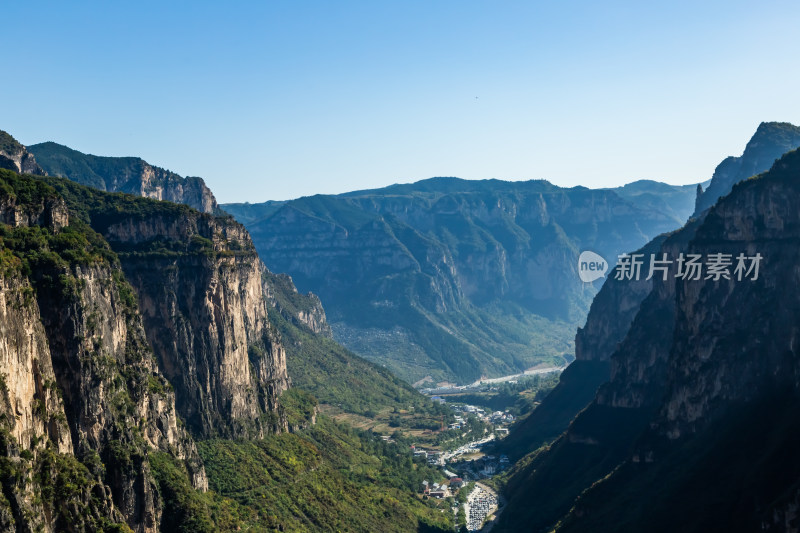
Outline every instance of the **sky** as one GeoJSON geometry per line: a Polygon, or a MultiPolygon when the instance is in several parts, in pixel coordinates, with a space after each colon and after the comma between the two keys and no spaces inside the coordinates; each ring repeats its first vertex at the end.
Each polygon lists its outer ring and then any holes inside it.
{"type": "Polygon", "coordinates": [[[725,155],[739,155],[761,120],[800,123],[798,50],[799,2],[755,2],[435,1],[286,1],[250,2],[10,2],[3,4],[4,81],[0,86],[0,126],[26,145],[51,140],[97,156],[136,156],[180,174],[204,177],[220,202],[280,200],[321,193],[336,193],[442,176],[512,180],[545,179],[562,186],[608,187],[646,178],[681,184],[705,181],[725,155]]]}

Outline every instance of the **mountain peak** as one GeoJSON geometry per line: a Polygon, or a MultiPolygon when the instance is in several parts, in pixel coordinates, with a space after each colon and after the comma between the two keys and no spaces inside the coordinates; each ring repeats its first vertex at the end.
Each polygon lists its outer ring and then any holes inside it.
{"type": "Polygon", "coordinates": [[[694,216],[698,215],[710,207],[721,197],[727,195],[735,184],[751,176],[770,169],[773,163],[787,152],[800,147],[800,127],[787,122],[761,122],[756,131],[747,144],[741,156],[737,157],[727,157],[716,168],[710,184],[706,190],[697,197],[694,216]]]}
{"type": "Polygon", "coordinates": [[[0,168],[4,168],[15,172],[39,175],[44,175],[45,173],[36,161],[34,155],[28,152],[25,146],[20,143],[10,134],[0,129],[0,168]]]}

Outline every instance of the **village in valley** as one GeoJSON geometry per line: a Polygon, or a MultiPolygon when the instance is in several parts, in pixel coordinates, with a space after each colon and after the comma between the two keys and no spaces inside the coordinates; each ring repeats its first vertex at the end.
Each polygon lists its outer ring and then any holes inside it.
{"type": "MultiPolygon", "coordinates": [[[[507,411],[496,411],[489,413],[483,408],[467,404],[447,404],[455,413],[455,420],[448,428],[455,431],[466,425],[468,418],[475,418],[486,424],[485,435],[480,439],[462,445],[451,451],[432,450],[412,445],[412,452],[415,457],[424,458],[428,464],[441,467],[444,480],[437,481],[425,480],[419,489],[421,498],[432,498],[449,501],[456,520],[457,530],[481,531],[486,523],[498,510],[500,502],[494,490],[478,481],[489,478],[509,468],[510,462],[507,456],[482,453],[482,449],[496,439],[508,435],[508,426],[516,419],[507,411]]],[[[432,400],[447,403],[445,399],[435,395],[432,400]]]]}

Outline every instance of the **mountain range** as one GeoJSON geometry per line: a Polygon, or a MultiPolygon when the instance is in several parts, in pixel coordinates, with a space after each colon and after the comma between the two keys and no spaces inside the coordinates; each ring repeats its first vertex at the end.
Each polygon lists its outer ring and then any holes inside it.
{"type": "Polygon", "coordinates": [[[475,181],[441,178],[375,190],[278,202],[222,206],[240,221],[222,212],[200,178],[184,178],[135,158],[97,158],[48,142],[31,151],[0,131],[0,529],[28,531],[287,531],[450,531],[455,525],[449,504],[414,496],[422,480],[442,475],[407,452],[423,427],[453,423],[453,414],[396,377],[461,380],[570,361],[555,389],[493,449],[516,463],[510,471],[491,481],[507,498],[494,531],[798,531],[800,359],[797,352],[800,171],[800,129],[785,123],[762,123],[740,157],[723,160],[708,183],[678,187],[645,180],[614,189],[560,188],[546,182],[475,181]],[[623,251],[670,258],[664,277],[629,279],[610,269],[598,290],[577,280],[577,255],[586,249],[614,259],[623,251]],[[685,276],[681,259],[690,255],[730,260],[728,275],[685,276]],[[396,432],[381,439],[347,424],[391,414],[396,432]],[[760,265],[757,271],[735,272],[737,254],[760,265]],[[380,364],[363,359],[335,341],[340,338],[380,364]]]}
{"type": "Polygon", "coordinates": [[[516,373],[535,366],[563,366],[574,358],[573,331],[583,321],[596,288],[580,282],[576,272],[579,252],[590,249],[613,261],[619,253],[638,247],[657,235],[677,227],[691,213],[697,186],[673,186],[645,180],[616,189],[561,188],[544,181],[510,182],[495,180],[470,181],[453,178],[434,178],[416,183],[332,196],[313,196],[290,201],[259,204],[226,204],[221,207],[247,226],[258,252],[271,269],[289,274],[301,290],[314,292],[324,301],[334,337],[348,348],[388,368],[410,382],[454,381],[464,383],[484,377],[516,373]]]}
{"type": "Polygon", "coordinates": [[[203,213],[185,205],[92,188],[63,178],[48,177],[25,148],[5,133],[1,154],[8,169],[0,169],[0,514],[2,531],[184,531],[255,530],[338,531],[345,523],[362,530],[377,525],[385,531],[443,531],[453,520],[413,497],[413,488],[436,471],[416,463],[396,445],[337,423],[321,413],[314,393],[343,412],[359,414],[372,410],[412,409],[417,419],[442,416],[442,409],[384,370],[361,359],[330,340],[324,312],[315,296],[299,294],[288,277],[270,273],[259,259],[245,228],[228,216],[203,213]],[[291,387],[292,379],[307,389],[291,387]]]}

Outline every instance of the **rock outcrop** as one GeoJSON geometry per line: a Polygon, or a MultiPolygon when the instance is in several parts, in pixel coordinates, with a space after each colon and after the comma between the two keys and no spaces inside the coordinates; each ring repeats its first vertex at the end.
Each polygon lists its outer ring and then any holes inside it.
{"type": "Polygon", "coordinates": [[[85,154],[53,142],[47,142],[30,146],[29,151],[34,154],[42,167],[51,176],[65,177],[78,183],[110,192],[122,192],[145,197],[185,204],[204,213],[215,213],[219,208],[212,192],[199,177],[184,177],[165,169],[154,166],[137,157],[104,157],[85,154]]]}
{"type": "Polygon", "coordinates": [[[800,147],[800,128],[789,123],[765,122],[759,125],[756,132],[747,144],[742,155],[738,157],[729,157],[725,159],[716,167],[710,183],[706,190],[697,195],[694,216],[697,216],[710,207],[721,197],[727,195],[736,183],[751,176],[767,170],[772,166],[773,162],[789,151],[800,147]]]}
{"type": "Polygon", "coordinates": [[[332,331],[327,321],[326,314],[319,297],[312,293],[303,294],[298,292],[290,276],[283,274],[274,274],[264,267],[262,276],[264,292],[270,304],[277,309],[282,316],[286,317],[297,325],[303,325],[314,333],[329,338],[333,338],[332,331]]]}
{"type": "Polygon", "coordinates": [[[166,375],[178,393],[178,410],[196,434],[206,436],[255,437],[287,428],[278,410],[278,396],[289,387],[284,349],[267,316],[267,302],[262,285],[263,268],[244,228],[233,220],[192,213],[179,213],[174,216],[143,219],[123,217],[105,229],[104,235],[120,256],[123,269],[137,293],[148,338],[166,375]],[[173,253],[161,251],[172,247],[173,253]]]}
{"type": "Polygon", "coordinates": [[[158,531],[163,504],[149,467],[148,452],[160,450],[183,462],[198,489],[207,488],[206,476],[193,441],[178,422],[174,392],[160,372],[147,343],[133,293],[108,247],[88,228],[77,225],[64,226],[65,203],[52,188],[35,179],[0,170],[3,184],[0,205],[33,214],[28,217],[11,217],[16,223],[0,225],[3,243],[0,277],[0,352],[2,383],[0,398],[0,459],[2,463],[0,517],[7,529],[94,531],[121,522],[142,533],[158,531]],[[49,215],[41,215],[42,206],[49,206],[49,215]]]}
{"type": "MultiPolygon", "coordinates": [[[[186,486],[205,491],[209,484],[193,437],[259,437],[287,430],[288,422],[277,400],[289,385],[284,347],[268,318],[269,304],[264,285],[265,267],[259,260],[244,228],[229,217],[215,217],[178,204],[100,192],[60,178],[22,176],[0,169],[0,420],[0,525],[5,529],[55,531],[93,531],[126,525],[139,533],[160,531],[166,516],[181,512],[167,484],[171,483],[165,463],[187,476],[186,486]]],[[[306,306],[298,318],[324,329],[324,311],[306,306]]]]}
{"type": "Polygon", "coordinates": [[[176,391],[178,412],[196,436],[254,437],[286,429],[286,422],[278,407],[278,396],[289,387],[284,349],[267,316],[267,301],[262,284],[263,267],[245,229],[229,217],[217,217],[199,212],[181,205],[128,196],[122,198],[81,186],[67,180],[47,178],[65,198],[70,208],[82,212],[87,223],[105,239],[120,259],[122,270],[136,292],[147,338],[165,375],[176,391]]]}
{"type": "MultiPolygon", "coordinates": [[[[534,457],[509,482],[514,495],[497,529],[512,530],[522,523],[536,531],[549,530],[558,522],[558,531],[638,531],[658,529],[687,531],[732,530],[796,531],[792,509],[796,501],[800,464],[791,454],[800,430],[795,411],[800,403],[800,356],[796,344],[799,302],[797,265],[800,246],[800,222],[796,207],[800,199],[800,152],[793,151],[780,158],[768,172],[740,183],[708,211],[665,239],[659,250],[674,261],[664,281],[657,276],[622,341],[611,356],[611,378],[550,449],[534,457]],[[704,272],[698,280],[677,276],[679,254],[699,254],[703,259],[718,253],[731,254],[727,277],[715,279],[704,272]],[[735,273],[739,253],[748,258],[761,256],[760,272],[735,273]],[[548,509],[533,516],[518,506],[535,497],[538,509],[548,509]]],[[[619,283],[614,290],[625,292],[619,283]]]]}
{"type": "Polygon", "coordinates": [[[35,175],[45,175],[45,173],[31,153],[13,137],[5,131],[0,130],[0,168],[10,170],[21,173],[25,173],[35,175]]]}

